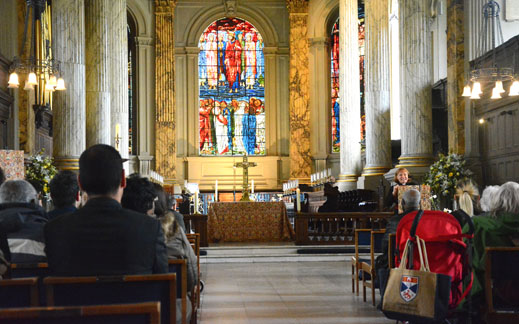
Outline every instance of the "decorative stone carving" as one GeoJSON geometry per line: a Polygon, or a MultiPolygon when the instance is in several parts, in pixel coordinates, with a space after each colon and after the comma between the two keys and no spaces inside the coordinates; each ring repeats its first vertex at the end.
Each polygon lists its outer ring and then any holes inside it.
{"type": "Polygon", "coordinates": [[[226,16],[231,18],[236,16],[237,6],[236,0],[224,0],[223,3],[224,1],[225,12],[226,16]]]}
{"type": "Polygon", "coordinates": [[[289,14],[296,14],[298,13],[307,15],[308,13],[308,0],[287,0],[287,8],[289,12],[289,14]]]}

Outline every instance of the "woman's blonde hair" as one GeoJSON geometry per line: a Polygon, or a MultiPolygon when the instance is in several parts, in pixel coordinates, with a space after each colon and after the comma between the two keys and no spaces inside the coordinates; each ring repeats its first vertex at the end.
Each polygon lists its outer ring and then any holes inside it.
{"type": "Polygon", "coordinates": [[[474,216],[474,204],[479,196],[479,192],[475,184],[470,180],[462,180],[457,183],[456,189],[456,195],[458,198],[459,208],[466,212],[470,217],[474,216]]]}
{"type": "Polygon", "coordinates": [[[408,178],[410,178],[409,173],[409,172],[406,168],[402,167],[400,169],[399,167],[395,173],[394,178],[394,182],[398,183],[398,177],[399,173],[403,171],[407,172],[408,176],[408,178]]]}
{"type": "Polygon", "coordinates": [[[172,238],[173,238],[178,230],[179,226],[174,216],[171,212],[167,212],[166,214],[159,218],[160,219],[165,238],[166,243],[167,242],[172,238]]]}

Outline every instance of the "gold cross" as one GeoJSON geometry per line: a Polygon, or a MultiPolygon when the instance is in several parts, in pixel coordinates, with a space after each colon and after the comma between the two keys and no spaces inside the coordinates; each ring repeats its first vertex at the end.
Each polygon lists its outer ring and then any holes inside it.
{"type": "Polygon", "coordinates": [[[248,168],[251,167],[255,167],[257,164],[254,162],[248,162],[248,158],[246,154],[243,157],[243,161],[238,163],[234,163],[234,167],[238,167],[243,168],[243,186],[242,197],[239,201],[250,201],[249,196],[248,175],[248,168]]]}

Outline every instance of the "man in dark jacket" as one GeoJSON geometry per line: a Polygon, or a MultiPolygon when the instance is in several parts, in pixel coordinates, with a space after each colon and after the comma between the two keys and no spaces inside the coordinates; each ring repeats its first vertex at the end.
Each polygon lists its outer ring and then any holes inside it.
{"type": "Polygon", "coordinates": [[[45,261],[43,230],[44,225],[47,223],[47,217],[42,207],[37,205],[38,199],[38,194],[32,185],[28,182],[24,180],[10,180],[3,183],[0,187],[0,246],[6,258],[14,263],[31,262],[38,262],[45,261]]]}
{"type": "Polygon", "coordinates": [[[48,223],[45,227],[46,250],[50,271],[56,275],[78,276],[164,273],[168,271],[166,248],[160,222],[143,214],[122,208],[120,202],[126,182],[121,156],[112,146],[97,144],[84,151],[79,159],[79,176],[78,180],[81,190],[87,193],[88,199],[84,207],[72,213],[59,216],[48,223]]]}

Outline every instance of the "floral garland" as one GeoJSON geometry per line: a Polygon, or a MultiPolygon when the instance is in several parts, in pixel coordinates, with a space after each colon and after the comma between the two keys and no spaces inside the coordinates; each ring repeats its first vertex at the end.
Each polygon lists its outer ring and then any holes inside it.
{"type": "Polygon", "coordinates": [[[43,149],[38,153],[31,156],[27,159],[26,170],[26,180],[30,182],[41,195],[42,199],[50,200],[50,195],[49,182],[55,175],[58,172],[56,167],[53,165],[54,161],[52,157],[47,156],[43,155],[45,149],[43,149]]]}
{"type": "Polygon", "coordinates": [[[466,161],[462,155],[454,154],[444,155],[440,153],[439,156],[439,160],[430,166],[430,170],[426,175],[424,181],[427,184],[431,187],[431,191],[434,195],[430,196],[441,196],[446,197],[448,201],[452,201],[455,191],[457,182],[460,180],[471,178],[473,174],[466,166],[466,161]]]}

